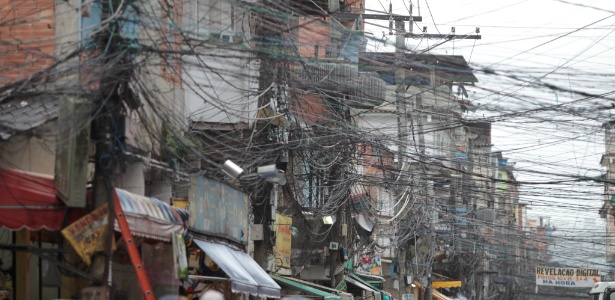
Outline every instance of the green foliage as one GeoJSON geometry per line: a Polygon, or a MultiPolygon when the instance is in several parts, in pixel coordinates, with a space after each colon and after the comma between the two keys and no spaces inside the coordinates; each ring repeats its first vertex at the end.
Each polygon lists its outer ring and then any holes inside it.
{"type": "Polygon", "coordinates": [[[164,140],[164,151],[168,156],[169,159],[173,159],[178,158],[183,160],[191,153],[195,151],[199,144],[199,142],[192,138],[175,129],[165,125],[162,129],[162,133],[164,140]]]}

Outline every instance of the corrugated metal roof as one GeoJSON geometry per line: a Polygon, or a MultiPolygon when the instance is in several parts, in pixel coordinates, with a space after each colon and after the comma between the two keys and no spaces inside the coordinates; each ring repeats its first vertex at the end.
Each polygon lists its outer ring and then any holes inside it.
{"type": "Polygon", "coordinates": [[[57,99],[43,95],[38,96],[22,100],[14,100],[0,105],[0,140],[6,140],[16,134],[34,129],[58,117],[59,106],[57,99]]]}

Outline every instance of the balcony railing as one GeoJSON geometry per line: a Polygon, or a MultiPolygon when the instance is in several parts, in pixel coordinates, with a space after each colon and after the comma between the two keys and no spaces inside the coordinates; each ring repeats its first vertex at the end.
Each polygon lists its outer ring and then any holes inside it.
{"type": "Polygon", "coordinates": [[[333,95],[338,98],[343,100],[345,104],[351,107],[368,109],[383,104],[386,98],[386,84],[383,80],[359,72],[357,67],[349,64],[330,62],[307,62],[302,64],[298,64],[294,69],[294,83],[295,87],[303,89],[315,89],[333,95]]]}

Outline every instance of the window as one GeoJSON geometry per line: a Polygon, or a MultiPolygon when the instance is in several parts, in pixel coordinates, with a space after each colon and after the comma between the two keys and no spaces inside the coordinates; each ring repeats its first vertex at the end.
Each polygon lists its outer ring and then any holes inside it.
{"type": "Polygon", "coordinates": [[[503,197],[498,197],[498,207],[497,209],[501,210],[505,210],[505,198],[503,197]]]}
{"type": "Polygon", "coordinates": [[[230,0],[186,0],[187,8],[184,15],[185,20],[184,25],[186,31],[190,32],[199,39],[213,38],[225,42],[243,42],[236,39],[249,30],[244,30],[247,26],[247,13],[244,9],[231,4],[230,0]]]}
{"type": "Polygon", "coordinates": [[[162,13],[161,18],[164,23],[163,24],[161,30],[165,42],[160,45],[160,50],[168,50],[169,54],[164,54],[162,58],[161,66],[163,78],[170,82],[177,84],[181,82],[180,56],[178,52],[181,48],[182,37],[179,33],[179,24],[182,24],[182,0],[162,1],[162,13]]]}

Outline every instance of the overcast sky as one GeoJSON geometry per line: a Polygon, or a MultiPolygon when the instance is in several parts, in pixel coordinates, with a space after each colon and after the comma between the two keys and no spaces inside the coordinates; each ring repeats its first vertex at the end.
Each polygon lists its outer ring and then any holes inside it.
{"type": "MultiPolygon", "coordinates": [[[[493,127],[493,145],[507,157],[516,162],[516,176],[519,181],[538,183],[568,179],[572,176],[596,176],[600,174],[600,158],[604,150],[604,133],[599,126],[610,118],[610,111],[597,108],[610,105],[609,99],[583,100],[587,96],[570,91],[599,94],[615,90],[614,70],[615,62],[615,1],[502,0],[498,1],[474,0],[435,0],[430,1],[413,1],[414,15],[421,15],[424,21],[414,25],[414,32],[419,33],[426,25],[428,33],[448,34],[454,26],[457,35],[474,34],[476,27],[480,27],[481,40],[462,40],[452,41],[433,49],[428,53],[463,55],[477,71],[478,86],[469,88],[471,101],[480,105],[480,110],[469,118],[496,116],[506,114],[508,118],[498,118],[493,127]],[[520,114],[534,108],[557,107],[528,115],[520,114]],[[536,83],[556,84],[557,89],[550,89],[536,83]],[[574,105],[556,106],[576,101],[574,105]]],[[[580,241],[584,238],[604,239],[604,222],[598,214],[602,199],[603,188],[600,184],[563,182],[559,184],[528,184],[522,186],[521,201],[531,206],[530,217],[545,216],[558,228],[558,237],[565,237],[559,241],[580,241]]],[[[369,42],[368,51],[393,51],[394,36],[388,36],[388,22],[366,20],[366,31],[372,32],[374,39],[369,42]]],[[[408,39],[405,47],[419,52],[441,41],[440,40],[408,39]]],[[[592,246],[592,251],[563,249],[570,253],[559,259],[582,254],[603,258],[605,248],[592,246]]],[[[389,0],[368,0],[367,10],[383,12],[389,7],[389,0]]],[[[407,15],[409,2],[393,0],[394,13],[407,15]]]]}

